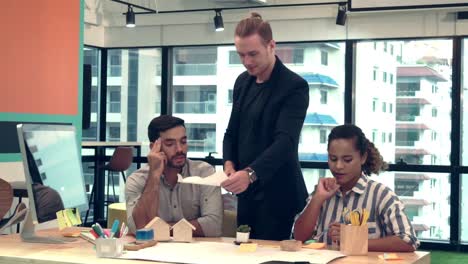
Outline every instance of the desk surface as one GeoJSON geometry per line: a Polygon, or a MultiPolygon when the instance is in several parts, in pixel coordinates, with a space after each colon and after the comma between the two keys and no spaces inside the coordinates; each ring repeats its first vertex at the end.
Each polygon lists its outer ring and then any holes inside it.
{"type": "MultiPolygon", "coordinates": [[[[0,236],[0,264],[7,263],[13,263],[18,264],[27,263],[42,264],[54,262],[55,263],[69,263],[84,264],[82,263],[124,264],[151,263],[136,260],[132,260],[97,258],[92,244],[80,238],[78,241],[66,244],[54,245],[27,243],[22,243],[18,234],[8,235],[0,236]]],[[[418,251],[413,253],[399,253],[397,254],[405,260],[391,262],[397,264],[408,264],[412,263],[419,264],[430,264],[430,253],[418,251]]],[[[379,252],[371,252],[366,256],[357,256],[341,258],[332,262],[334,264],[370,263],[385,263],[378,259],[379,252]]],[[[216,241],[232,243],[233,238],[202,238],[196,240],[211,241],[216,241]]],[[[279,242],[271,241],[257,241],[261,244],[270,244],[275,245],[279,242]]],[[[57,233],[52,231],[42,231],[42,233],[57,233]]]]}
{"type": "Polygon", "coordinates": [[[81,144],[82,147],[115,147],[126,146],[135,147],[139,147],[143,144],[140,142],[127,142],[109,141],[110,142],[104,141],[83,141],[81,144]]]}

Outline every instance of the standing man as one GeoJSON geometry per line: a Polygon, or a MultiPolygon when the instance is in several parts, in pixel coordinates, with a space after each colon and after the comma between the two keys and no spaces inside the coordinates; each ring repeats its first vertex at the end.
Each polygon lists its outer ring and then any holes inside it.
{"type": "Polygon", "coordinates": [[[251,234],[252,238],[260,239],[281,240],[289,238],[295,215],[300,212],[305,205],[307,193],[298,158],[298,143],[309,101],[307,81],[285,67],[275,54],[275,43],[272,37],[272,31],[268,22],[263,21],[259,14],[253,12],[251,17],[241,20],[236,27],[235,36],[235,46],[241,60],[247,71],[241,74],[236,80],[233,93],[233,105],[229,123],[224,136],[223,147],[224,172],[230,177],[222,183],[222,187],[238,195],[238,204],[237,225],[246,224],[252,228],[251,234]]]}
{"type": "Polygon", "coordinates": [[[188,149],[186,131],[183,119],[167,115],[161,115],[151,121],[148,127],[148,135],[150,142],[150,152],[148,156],[148,164],[130,175],[126,182],[125,194],[126,198],[127,220],[130,231],[134,234],[136,229],[141,229],[157,215],[171,225],[184,218],[197,228],[192,235],[196,236],[208,236],[212,237],[221,236],[221,230],[223,209],[220,188],[214,186],[179,183],[180,177],[196,176],[205,177],[216,172],[210,164],[200,161],[193,161],[186,158],[188,149]]]}

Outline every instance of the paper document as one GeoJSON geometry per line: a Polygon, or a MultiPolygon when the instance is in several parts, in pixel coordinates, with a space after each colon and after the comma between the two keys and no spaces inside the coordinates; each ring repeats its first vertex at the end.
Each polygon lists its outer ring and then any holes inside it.
{"type": "Polygon", "coordinates": [[[238,246],[232,243],[214,242],[196,242],[192,243],[159,243],[155,246],[135,251],[128,251],[118,258],[125,259],[134,259],[155,261],[177,263],[202,264],[236,264],[240,263],[245,264],[256,264],[271,261],[308,262],[312,263],[325,264],[337,258],[346,256],[337,251],[305,249],[295,252],[290,252],[282,251],[278,248],[264,247],[259,246],[255,251],[241,252],[238,246]]]}
{"type": "Polygon", "coordinates": [[[218,171],[211,175],[206,177],[192,176],[181,179],[179,182],[184,183],[196,184],[209,185],[216,186],[220,186],[222,182],[228,178],[224,172],[222,171],[218,171]]]}

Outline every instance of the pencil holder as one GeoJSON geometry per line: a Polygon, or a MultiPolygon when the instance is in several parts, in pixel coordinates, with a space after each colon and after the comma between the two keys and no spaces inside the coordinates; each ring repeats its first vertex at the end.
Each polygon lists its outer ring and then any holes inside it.
{"type": "Polygon", "coordinates": [[[341,224],[340,231],[340,252],[344,254],[349,256],[362,255],[367,255],[368,251],[368,228],[367,224],[361,225],[349,225],[341,224]]]}
{"type": "Polygon", "coordinates": [[[121,255],[123,251],[123,243],[119,239],[113,238],[106,239],[102,238],[98,238],[97,240],[96,238],[96,253],[98,257],[109,258],[117,257],[121,255]]]}

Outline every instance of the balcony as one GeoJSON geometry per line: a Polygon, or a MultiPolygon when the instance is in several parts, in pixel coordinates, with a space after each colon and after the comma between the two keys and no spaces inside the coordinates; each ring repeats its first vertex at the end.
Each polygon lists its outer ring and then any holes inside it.
{"type": "Polygon", "coordinates": [[[174,75],[177,76],[190,76],[197,75],[195,76],[202,75],[200,76],[211,75],[216,75],[217,71],[216,66],[216,64],[175,64],[174,67],[174,75]]]}
{"type": "Polygon", "coordinates": [[[197,114],[215,114],[216,112],[216,102],[212,101],[207,101],[203,102],[174,102],[174,112],[180,114],[186,113],[197,114]]]}

